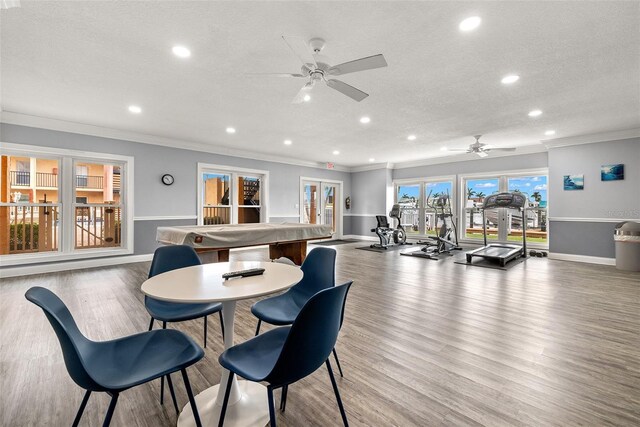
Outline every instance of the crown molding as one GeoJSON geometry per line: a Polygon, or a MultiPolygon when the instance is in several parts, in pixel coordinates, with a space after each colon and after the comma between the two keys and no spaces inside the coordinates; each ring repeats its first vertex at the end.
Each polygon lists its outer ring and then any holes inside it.
{"type": "Polygon", "coordinates": [[[375,164],[371,164],[359,166],[355,166],[350,168],[350,172],[361,172],[374,170],[385,169],[393,169],[394,165],[393,163],[379,163],[375,164]]]}
{"type": "MultiPolygon", "coordinates": [[[[454,163],[466,161],[480,161],[488,158],[481,158],[471,153],[462,153],[464,154],[449,155],[406,162],[392,164],[394,169],[402,169],[416,167],[450,163],[454,163]]],[[[519,146],[515,152],[492,152],[489,158],[498,158],[540,153],[547,152],[547,148],[542,144],[535,143],[531,145],[519,146]]]]}
{"type": "Polygon", "coordinates": [[[544,140],[540,141],[549,149],[568,146],[579,145],[593,143],[613,141],[640,137],[640,128],[635,128],[631,129],[610,131],[600,133],[574,136],[562,138],[544,140]]]}
{"type": "MultiPolygon", "coordinates": [[[[81,123],[13,112],[4,110],[0,114],[0,123],[73,133],[134,142],[215,154],[234,157],[308,167],[327,170],[326,163],[317,162],[260,153],[251,153],[244,150],[194,141],[174,139],[131,131],[116,129],[81,123]]],[[[349,167],[335,165],[332,170],[347,172],[351,171],[349,167]]]]}

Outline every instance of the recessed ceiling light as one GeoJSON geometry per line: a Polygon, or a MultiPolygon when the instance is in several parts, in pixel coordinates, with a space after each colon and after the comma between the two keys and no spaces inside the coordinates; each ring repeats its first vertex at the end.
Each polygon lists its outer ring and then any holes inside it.
{"type": "Polygon", "coordinates": [[[541,115],[542,113],[542,111],[536,109],[529,112],[528,115],[530,117],[537,117],[541,115]]]}
{"type": "Polygon", "coordinates": [[[284,140],[284,144],[287,145],[292,145],[292,141],[287,139],[288,140],[284,140]]]}
{"type": "Polygon", "coordinates": [[[479,26],[481,22],[481,18],[476,16],[475,16],[464,19],[459,25],[460,32],[461,31],[467,32],[475,29],[479,26]]]}
{"type": "Polygon", "coordinates": [[[137,114],[141,113],[142,110],[141,107],[140,107],[136,105],[130,105],[128,108],[128,110],[132,113],[137,114]]]}
{"type": "Polygon", "coordinates": [[[181,58],[187,58],[191,56],[191,51],[187,48],[183,46],[175,46],[172,48],[172,52],[177,56],[181,58]]]}
{"type": "Polygon", "coordinates": [[[374,162],[375,160],[375,158],[369,158],[369,162],[374,162]]]}
{"type": "Polygon", "coordinates": [[[311,100],[311,96],[309,94],[305,94],[307,95],[304,95],[303,100],[305,102],[309,102],[311,100]]]}
{"type": "Polygon", "coordinates": [[[543,133],[547,136],[552,136],[556,134],[556,131],[554,130],[548,130],[543,133]]]}
{"type": "Polygon", "coordinates": [[[416,135],[410,135],[406,138],[410,141],[412,141],[416,140],[417,136],[416,138],[416,135]]]}
{"type": "Polygon", "coordinates": [[[333,153],[333,155],[338,155],[341,153],[337,150],[334,150],[333,153]]]}
{"type": "Polygon", "coordinates": [[[230,134],[234,134],[236,133],[236,129],[232,127],[227,127],[226,130],[227,133],[230,134]]]}
{"type": "Polygon", "coordinates": [[[370,123],[371,119],[368,116],[364,116],[360,118],[360,123],[365,124],[370,123]]]}
{"type": "Polygon", "coordinates": [[[510,84],[514,83],[519,80],[519,76],[514,74],[510,75],[508,75],[502,78],[501,81],[502,84],[510,84]]]}
{"type": "Polygon", "coordinates": [[[444,146],[440,148],[440,151],[448,151],[447,147],[445,146],[444,146]]]}

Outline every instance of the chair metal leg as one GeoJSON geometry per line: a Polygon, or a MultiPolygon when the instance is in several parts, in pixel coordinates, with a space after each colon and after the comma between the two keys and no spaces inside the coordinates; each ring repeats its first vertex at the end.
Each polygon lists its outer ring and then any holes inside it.
{"type": "Polygon", "coordinates": [[[288,389],[288,385],[286,385],[282,387],[281,401],[280,408],[281,412],[285,412],[286,406],[286,402],[288,389]]]}
{"type": "MultiPolygon", "coordinates": [[[[165,376],[161,377],[160,399],[160,403],[161,405],[163,404],[164,388],[164,384],[165,376]]],[[[162,323],[162,329],[166,329],[166,325],[167,323],[168,322],[164,321],[162,323]]]]}
{"type": "Polygon", "coordinates": [[[87,390],[84,396],[76,416],[73,422],[72,427],[77,427],[79,423],[90,396],[92,391],[88,390],[87,390]]]}
{"type": "Polygon", "coordinates": [[[103,427],[107,427],[110,425],[111,421],[117,402],[119,395],[118,393],[114,393],[113,392],[111,401],[106,415],[103,423],[103,427]]]}
{"type": "Polygon", "coordinates": [[[256,337],[259,333],[261,325],[261,321],[259,318],[255,334],[256,337]]]}
{"type": "Polygon", "coordinates": [[[197,427],[202,427],[201,421],[199,415],[196,404],[187,374],[186,369],[182,369],[181,371],[185,385],[186,390],[188,395],[192,410],[195,422],[197,427]]]}
{"type": "Polygon", "coordinates": [[[153,329],[154,321],[155,320],[152,316],[150,322],[149,326],[148,331],[151,331],[153,329]]]}
{"type": "Polygon", "coordinates": [[[204,316],[204,348],[208,347],[207,346],[207,334],[208,316],[204,316]]]}
{"type": "Polygon", "coordinates": [[[228,404],[232,382],[234,374],[233,372],[230,372],[229,375],[226,388],[219,420],[218,426],[221,427],[224,425],[224,421],[228,404]]]}
{"type": "Polygon", "coordinates": [[[223,317],[222,311],[219,311],[219,315],[221,327],[222,337],[224,342],[225,333],[223,317]]]}
{"type": "Polygon", "coordinates": [[[270,427],[276,427],[276,420],[274,403],[273,388],[270,386],[267,387],[268,395],[269,414],[270,416],[270,427]]]}
{"type": "Polygon", "coordinates": [[[175,394],[170,374],[166,374],[167,380],[167,382],[169,390],[171,395],[175,410],[178,415],[180,413],[175,394]]]}
{"type": "Polygon", "coordinates": [[[342,418],[344,426],[348,427],[348,422],[344,408],[342,402],[340,395],[331,365],[328,358],[325,363],[327,367],[333,388],[340,411],[342,418]]]}
{"type": "Polygon", "coordinates": [[[337,352],[336,351],[334,347],[333,352],[333,354],[341,377],[344,377],[343,372],[341,368],[340,362],[338,358],[337,352]]]}

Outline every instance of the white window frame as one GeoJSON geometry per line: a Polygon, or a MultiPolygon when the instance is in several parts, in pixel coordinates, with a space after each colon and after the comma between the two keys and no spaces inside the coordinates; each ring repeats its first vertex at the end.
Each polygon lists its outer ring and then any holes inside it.
{"type": "Polygon", "coordinates": [[[446,175],[444,176],[434,176],[414,178],[409,178],[397,179],[393,181],[393,188],[394,192],[393,197],[394,203],[398,203],[398,187],[402,185],[419,185],[419,191],[420,199],[418,207],[420,221],[418,233],[407,234],[407,238],[424,238],[428,236],[426,232],[426,220],[425,222],[427,208],[426,201],[426,185],[432,183],[451,182],[452,186],[452,194],[450,194],[450,202],[452,205],[452,212],[456,212],[456,175],[446,175]]]}
{"type": "Polygon", "coordinates": [[[343,237],[344,216],[342,202],[344,198],[343,194],[343,181],[339,180],[301,176],[299,178],[299,215],[298,213],[299,222],[302,223],[304,219],[304,181],[316,182],[320,185],[319,194],[322,192],[322,183],[331,184],[336,184],[338,187],[338,194],[334,196],[334,201],[336,208],[336,228],[335,233],[332,238],[335,239],[342,239],[343,237]]]}
{"type": "Polygon", "coordinates": [[[62,227],[59,236],[59,249],[55,252],[41,252],[25,254],[0,255],[0,265],[9,266],[92,258],[128,255],[133,254],[134,248],[134,158],[130,156],[57,148],[7,143],[1,142],[0,155],[32,157],[41,157],[58,160],[59,164],[58,181],[58,198],[61,203],[61,213],[62,227]],[[75,173],[73,166],[73,161],[89,162],[118,163],[122,164],[121,199],[123,204],[121,246],[112,248],[76,249],[74,244],[75,234],[74,214],[75,204],[75,186],[73,181],[75,173]]]}
{"type": "MultiPolygon", "coordinates": [[[[459,236],[459,241],[465,243],[480,243],[483,241],[476,239],[470,239],[466,238],[466,226],[465,222],[466,208],[466,181],[469,179],[498,179],[498,192],[508,191],[508,178],[541,175],[547,176],[547,199],[550,193],[550,187],[549,172],[548,168],[537,168],[535,169],[525,169],[487,172],[466,174],[459,175],[458,216],[459,220],[458,224],[459,236]]],[[[547,233],[547,243],[527,242],[527,246],[533,248],[548,249],[550,237],[547,233]]],[[[549,200],[547,200],[547,221],[549,217],[549,200]]],[[[547,230],[549,225],[547,222],[547,230]]]]}
{"type": "Polygon", "coordinates": [[[260,222],[265,223],[269,221],[269,215],[268,211],[269,203],[269,171],[265,170],[251,169],[237,167],[225,165],[220,165],[204,163],[198,163],[197,168],[197,222],[199,226],[204,224],[203,212],[204,204],[203,181],[202,177],[204,173],[215,173],[219,174],[230,175],[229,196],[229,206],[221,205],[218,207],[226,207],[230,208],[230,224],[237,224],[239,204],[234,202],[238,190],[238,177],[260,178],[260,205],[246,207],[260,207],[260,222]]]}

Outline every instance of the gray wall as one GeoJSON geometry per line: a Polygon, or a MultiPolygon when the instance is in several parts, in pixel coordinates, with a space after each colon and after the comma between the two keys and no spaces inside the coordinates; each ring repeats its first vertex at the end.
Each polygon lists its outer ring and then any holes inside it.
{"type": "Polygon", "coordinates": [[[525,169],[546,168],[548,165],[547,153],[532,154],[492,158],[488,157],[483,159],[455,162],[398,169],[394,169],[393,179],[417,178],[478,173],[525,169]]]}
{"type": "MultiPolygon", "coordinates": [[[[344,181],[342,200],[351,194],[351,173],[345,172],[241,158],[106,138],[5,124],[0,124],[0,141],[10,143],[33,145],[132,156],[135,160],[134,188],[135,194],[134,217],[153,216],[193,216],[197,214],[197,162],[232,166],[269,171],[269,220],[275,222],[298,222],[299,209],[294,206],[300,203],[300,176],[338,180],[344,181]],[[160,181],[160,177],[167,172],[174,176],[176,182],[171,186],[165,186],[160,181]]],[[[181,225],[194,224],[195,220],[165,220],[161,221],[135,221],[134,230],[134,240],[135,254],[151,253],[155,246],[155,228],[159,225],[181,225]]],[[[344,221],[343,234],[350,234],[350,221],[344,221]]]]}
{"type": "Polygon", "coordinates": [[[549,188],[550,210],[550,252],[611,258],[615,256],[613,233],[616,222],[620,219],[634,219],[640,222],[640,138],[622,140],[555,148],[549,150],[549,188]],[[601,181],[600,174],[601,165],[621,163],[625,165],[625,179],[620,181],[601,181]],[[563,175],[584,174],[584,190],[564,191],[563,186],[563,175]]]}
{"type": "Polygon", "coordinates": [[[392,171],[386,168],[352,173],[351,184],[352,182],[352,208],[350,214],[350,226],[351,234],[363,236],[376,236],[369,231],[376,226],[375,215],[387,215],[389,201],[385,190],[392,181],[391,177],[392,171]]]}

